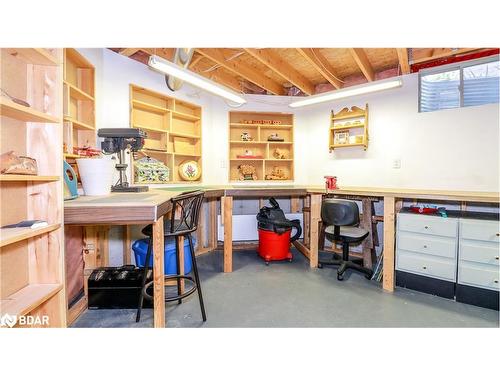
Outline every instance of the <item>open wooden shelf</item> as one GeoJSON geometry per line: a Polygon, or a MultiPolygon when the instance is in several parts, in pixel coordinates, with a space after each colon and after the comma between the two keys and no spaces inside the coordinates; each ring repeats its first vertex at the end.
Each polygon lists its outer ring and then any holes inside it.
{"type": "Polygon", "coordinates": [[[95,130],[95,128],[93,125],[87,124],[67,116],[65,116],[64,119],[65,122],[68,122],[72,123],[73,127],[73,129],[82,130],[95,130]]]}
{"type": "Polygon", "coordinates": [[[71,97],[77,99],[77,100],[92,101],[94,100],[94,97],[85,92],[74,85],[68,82],[64,82],[69,88],[71,97]]]}
{"type": "MultiPolygon", "coordinates": [[[[130,121],[131,127],[145,130],[148,136],[145,141],[144,153],[161,162],[170,169],[170,180],[166,183],[201,183],[201,178],[196,181],[183,181],[179,173],[179,167],[183,162],[194,160],[201,166],[202,157],[201,146],[201,114],[202,110],[200,106],[170,97],[158,92],[140,87],[132,84],[130,88],[130,121]]],[[[141,153],[136,153],[137,158],[141,153]]],[[[135,181],[135,172],[133,172],[135,181]]]]}
{"type": "MultiPolygon", "coordinates": [[[[63,103],[64,122],[64,135],[63,139],[64,143],[65,159],[75,159],[74,154],[74,149],[84,147],[96,147],[95,103],[95,68],[90,62],[75,49],[67,48],[64,51],[63,103]]],[[[72,163],[73,168],[77,168],[77,164],[72,163]]]]}
{"type": "Polygon", "coordinates": [[[44,182],[58,181],[61,178],[58,176],[51,176],[29,175],[23,175],[7,174],[3,174],[1,175],[0,176],[0,182],[6,182],[10,181],[15,182],[25,181],[44,182]]]}
{"type": "Polygon", "coordinates": [[[229,182],[236,182],[238,181],[247,183],[258,182],[288,182],[293,181],[294,170],[293,143],[294,119],[293,114],[266,112],[238,112],[229,112],[229,182]],[[238,165],[248,165],[252,166],[256,169],[257,180],[238,180],[238,165]],[[271,174],[273,168],[281,169],[287,178],[283,180],[272,180],[266,179],[266,175],[271,174]],[[267,137],[276,132],[285,141],[269,141],[267,137]],[[273,157],[273,153],[277,149],[284,153],[285,159],[277,159],[273,157]],[[238,158],[237,155],[243,155],[248,151],[253,155],[262,157],[249,159],[245,158],[238,158]],[[242,141],[241,136],[244,131],[252,137],[252,141],[242,141]],[[249,121],[256,122],[248,124],[249,121]],[[268,122],[264,125],[263,121],[268,122]]]}
{"type": "Polygon", "coordinates": [[[28,107],[15,103],[9,99],[4,97],[0,97],[0,112],[2,116],[6,116],[16,120],[27,122],[50,123],[58,123],[61,121],[56,117],[45,113],[30,107],[28,107]]]}
{"type": "Polygon", "coordinates": [[[4,299],[0,300],[0,310],[2,314],[14,315],[18,317],[23,316],[29,313],[63,289],[63,284],[29,284],[4,299]]]}
{"type": "Polygon", "coordinates": [[[337,113],[331,112],[331,122],[329,132],[329,145],[330,151],[340,148],[345,148],[362,146],[366,150],[368,146],[368,103],[364,109],[354,106],[350,108],[346,107],[337,113]],[[362,142],[350,142],[349,137],[362,138],[362,142]],[[347,137],[346,143],[339,143],[340,139],[336,138],[340,136],[347,137]],[[356,119],[354,123],[349,122],[346,120],[353,120],[356,119]]]}
{"type": "Polygon", "coordinates": [[[0,247],[6,246],[16,242],[31,238],[37,236],[45,234],[55,230],[62,226],[59,224],[53,224],[47,226],[43,228],[36,229],[24,228],[0,228],[0,247]]]}
{"type": "Polygon", "coordinates": [[[19,155],[25,155],[37,161],[38,175],[0,175],[0,227],[30,219],[45,221],[52,224],[40,229],[16,228],[0,228],[0,315],[8,313],[19,317],[28,314],[37,320],[48,318],[48,327],[66,327],[64,276],[64,240],[62,227],[63,223],[62,155],[64,130],[62,101],[63,83],[62,71],[63,49],[0,49],[1,88],[14,97],[37,106],[36,109],[16,104],[4,97],[0,97],[0,107],[2,116],[0,154],[12,151],[19,155]]]}
{"type": "Polygon", "coordinates": [[[12,55],[16,56],[27,63],[35,65],[51,66],[55,66],[59,65],[59,60],[46,49],[42,48],[7,48],[8,53],[12,55]]]}

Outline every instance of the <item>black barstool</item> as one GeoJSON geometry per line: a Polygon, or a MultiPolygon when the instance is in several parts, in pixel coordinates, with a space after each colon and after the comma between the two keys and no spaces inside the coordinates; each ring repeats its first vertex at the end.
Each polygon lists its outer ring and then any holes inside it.
{"type": "MultiPolygon", "coordinates": [[[[165,298],[165,302],[177,301],[182,304],[182,299],[198,291],[199,300],[203,321],[206,321],[206,317],[201,288],[197,266],[191,234],[197,230],[199,215],[204,195],[204,191],[196,191],[182,194],[171,199],[172,205],[172,211],[171,219],[164,222],[164,235],[165,239],[175,237],[176,251],[176,257],[177,273],[180,269],[180,251],[178,237],[183,236],[188,237],[189,245],[192,262],[192,271],[194,275],[194,280],[192,276],[176,274],[163,276],[165,281],[172,280],[177,280],[177,295],[165,298]],[[181,280],[185,280],[193,284],[184,294],[181,289],[181,280]]],[[[139,300],[136,322],[140,321],[141,312],[143,304],[144,298],[150,300],[154,297],[146,292],[153,282],[146,283],[147,278],[149,271],[149,265],[152,252],[152,226],[151,224],[142,229],[142,233],[149,237],[148,248],[146,256],[142,281],[142,290],[139,300]]]]}

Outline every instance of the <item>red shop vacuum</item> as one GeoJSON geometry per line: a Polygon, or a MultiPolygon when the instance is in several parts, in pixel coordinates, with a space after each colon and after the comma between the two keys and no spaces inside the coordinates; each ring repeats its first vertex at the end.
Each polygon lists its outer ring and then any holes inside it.
{"type": "Polygon", "coordinates": [[[287,219],[280,207],[278,203],[274,198],[270,198],[269,201],[272,207],[265,206],[261,208],[257,216],[259,240],[258,253],[265,261],[267,266],[272,261],[283,260],[288,259],[291,263],[292,259],[292,255],[290,251],[290,244],[301,236],[302,231],[299,219],[291,220],[287,219]],[[296,233],[291,237],[292,228],[296,228],[296,233]]]}

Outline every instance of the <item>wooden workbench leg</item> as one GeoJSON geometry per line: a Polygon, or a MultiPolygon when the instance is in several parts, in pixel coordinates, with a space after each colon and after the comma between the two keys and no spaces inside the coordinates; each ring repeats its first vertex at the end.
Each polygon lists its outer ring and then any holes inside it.
{"type": "Polygon", "coordinates": [[[223,259],[224,257],[223,268],[224,272],[232,272],[232,216],[233,202],[233,198],[229,196],[221,198],[223,208],[223,212],[221,214],[224,219],[224,242],[223,259]]]}
{"type": "Polygon", "coordinates": [[[395,197],[384,196],[384,215],[383,262],[383,289],[390,292],[394,292],[394,278],[395,256],[395,197]]]}
{"type": "Polygon", "coordinates": [[[363,262],[363,266],[367,268],[372,269],[373,266],[372,253],[374,251],[373,236],[373,228],[372,217],[373,213],[372,208],[372,201],[368,198],[364,198],[362,201],[362,213],[363,211],[362,220],[362,227],[369,232],[368,236],[366,238],[362,243],[363,262]]]}
{"type": "Polygon", "coordinates": [[[217,219],[218,215],[217,210],[217,200],[215,199],[211,199],[209,203],[209,244],[210,250],[213,250],[217,248],[218,237],[217,228],[217,219]]]}
{"type": "Polygon", "coordinates": [[[195,252],[199,252],[207,250],[206,249],[205,242],[206,244],[206,211],[209,207],[209,203],[205,201],[204,201],[201,206],[200,208],[198,228],[196,232],[196,238],[197,242],[196,245],[195,252]]]}
{"type": "Polygon", "coordinates": [[[124,225],[123,228],[123,264],[127,265],[131,264],[131,227],[128,225],[124,225]]]}
{"type": "Polygon", "coordinates": [[[310,220],[310,197],[309,195],[304,198],[303,207],[303,242],[306,247],[309,247],[310,230],[309,226],[310,220]]]}
{"type": "Polygon", "coordinates": [[[311,268],[316,268],[318,264],[318,254],[319,232],[319,223],[321,219],[321,214],[322,194],[310,194],[310,211],[309,215],[310,221],[309,225],[310,235],[309,242],[310,240],[309,250],[310,248],[310,255],[309,259],[311,268]]]}
{"type": "Polygon", "coordinates": [[[297,197],[291,197],[290,200],[290,212],[293,213],[298,213],[299,211],[299,198],[297,197]]]}
{"type": "Polygon", "coordinates": [[[161,328],[165,327],[165,299],[164,276],[164,220],[161,216],[153,225],[153,229],[152,233],[153,239],[153,277],[154,283],[153,287],[154,291],[154,328],[161,328]]]}

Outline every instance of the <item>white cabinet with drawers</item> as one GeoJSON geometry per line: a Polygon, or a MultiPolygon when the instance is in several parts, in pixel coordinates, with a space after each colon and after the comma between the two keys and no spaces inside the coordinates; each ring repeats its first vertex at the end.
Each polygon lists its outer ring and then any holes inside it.
{"type": "Polygon", "coordinates": [[[451,212],[449,217],[422,215],[401,211],[397,217],[396,254],[396,285],[438,295],[458,301],[498,310],[499,306],[500,246],[500,232],[498,215],[485,213],[451,212]]]}
{"type": "Polygon", "coordinates": [[[460,219],[459,236],[458,282],[459,284],[499,291],[499,273],[500,237],[499,222],[497,221],[470,219],[460,219]]]}
{"type": "Polygon", "coordinates": [[[458,218],[446,218],[420,215],[408,213],[399,213],[397,218],[396,261],[396,269],[402,271],[443,280],[454,282],[456,278],[457,251],[458,245],[457,235],[458,233],[458,218]]]}

